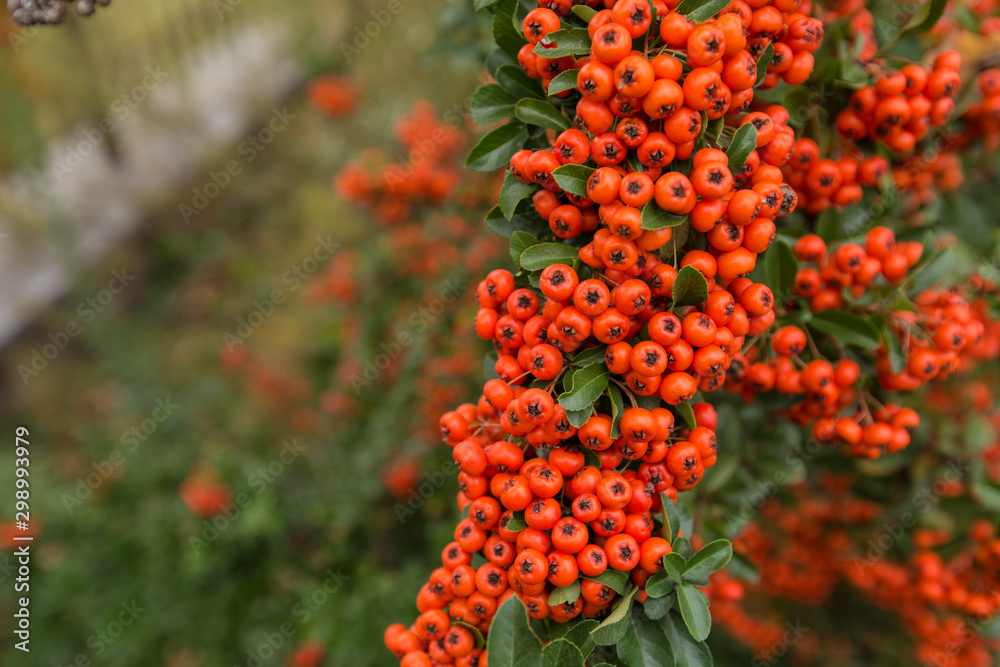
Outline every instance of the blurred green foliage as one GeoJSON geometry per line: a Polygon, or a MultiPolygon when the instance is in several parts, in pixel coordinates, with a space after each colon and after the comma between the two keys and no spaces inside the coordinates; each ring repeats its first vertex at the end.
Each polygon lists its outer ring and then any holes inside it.
{"type": "MultiPolygon", "coordinates": [[[[349,64],[339,47],[380,3],[296,1],[279,6],[246,0],[218,26],[181,21],[184,3],[115,3],[87,21],[41,30],[16,55],[8,49],[0,57],[5,168],[37,164],[45,141],[104,107],[134,52],[158,55],[173,50],[178,57],[242,21],[276,21],[286,24],[306,75],[345,72],[363,88],[363,107],[348,119],[329,120],[297,99],[288,106],[299,118],[190,227],[181,224],[175,205],[151,212],[142,230],[103,262],[80,273],[75,289],[41,316],[3,355],[2,423],[27,426],[32,433],[32,518],[43,527],[34,548],[31,585],[32,653],[14,651],[10,623],[0,624],[0,664],[69,665],[80,659],[94,665],[245,665],[270,654],[268,639],[281,645],[260,664],[275,665],[306,638],[318,637],[328,645],[326,664],[379,664],[388,658],[380,638],[387,620],[413,615],[413,595],[450,537],[447,523],[424,520],[454,513],[453,475],[422,504],[418,517],[402,522],[378,475],[412,430],[413,382],[400,382],[391,394],[375,383],[349,418],[325,419],[315,436],[304,436],[218,365],[223,334],[282,282],[282,274],[327,236],[346,248],[366,248],[380,262],[367,215],[336,198],[329,187],[333,172],[368,146],[391,147],[391,121],[420,97],[430,97],[440,110],[462,102],[476,84],[479,52],[435,52],[440,15],[473,32],[477,23],[454,18],[463,2],[411,3],[349,64]],[[184,506],[177,489],[194,465],[207,462],[231,489],[239,509],[214,529],[184,506]],[[82,332],[26,387],[16,369],[70,320],[81,322],[82,332]],[[91,322],[81,320],[77,305],[105,288],[111,271],[124,267],[137,278],[91,322]],[[127,434],[152,416],[159,399],[179,406],[137,445],[127,434]],[[75,49],[98,47],[108,56],[88,72],[75,49]],[[305,451],[289,463],[277,463],[284,441],[295,440],[305,451]],[[123,603],[141,609],[115,639],[123,603]],[[260,470],[278,464],[280,474],[262,477],[260,470]],[[284,623],[294,624],[293,636],[280,635],[284,623]]],[[[307,381],[314,397],[329,384],[342,319],[383,330],[399,306],[419,295],[419,287],[377,282],[363,309],[307,305],[304,290],[292,292],[247,342],[268,364],[307,381]]],[[[13,580],[4,578],[0,614],[11,616],[13,580]]],[[[440,448],[423,465],[431,475],[449,458],[440,448]]],[[[0,488],[12,489],[11,466],[0,464],[0,488]]],[[[11,503],[4,501],[0,522],[13,519],[11,503]]],[[[0,552],[0,568],[14,561],[9,550],[0,552]]],[[[212,9],[201,8],[201,21],[216,21],[212,9]]],[[[419,355],[404,372],[420,373],[419,355]]]]}

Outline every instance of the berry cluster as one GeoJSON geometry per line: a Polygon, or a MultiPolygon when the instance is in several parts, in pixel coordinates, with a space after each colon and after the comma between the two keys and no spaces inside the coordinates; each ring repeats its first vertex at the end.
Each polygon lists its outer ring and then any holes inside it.
{"type": "Polygon", "coordinates": [[[215,472],[209,467],[205,465],[199,465],[194,468],[181,484],[179,490],[180,497],[191,512],[200,517],[209,517],[223,512],[232,501],[232,494],[228,486],[219,480],[215,472]]]}
{"type": "Polygon", "coordinates": [[[982,98],[971,105],[962,116],[966,126],[963,139],[969,143],[976,142],[982,142],[985,150],[991,153],[1000,148],[1000,69],[991,68],[985,70],[980,74],[977,82],[982,98]]]}
{"type": "Polygon", "coordinates": [[[433,573],[416,598],[421,615],[411,630],[397,624],[386,631],[386,645],[407,665],[430,665],[434,661],[468,665],[484,664],[485,653],[475,647],[470,625],[487,634],[492,616],[507,597],[519,595],[532,618],[566,622],[578,616],[595,617],[607,611],[618,596],[614,589],[593,579],[609,569],[629,574],[632,582],[641,589],[650,576],[662,569],[661,558],[672,550],[668,541],[654,534],[654,513],[662,510],[662,494],[671,499],[698,483],[704,468],[715,464],[715,410],[708,404],[693,405],[694,426],[675,429],[675,416],[667,408],[630,408],[621,416],[621,437],[611,437],[612,420],[609,415],[597,414],[577,430],[547,390],[511,386],[499,378],[488,381],[477,405],[466,404],[440,418],[441,431],[459,466],[459,505],[468,515],[455,527],[455,541],[444,548],[441,567],[433,573]],[[552,591],[580,583],[578,598],[549,605],[552,591]],[[481,556],[487,561],[476,568],[472,557],[481,556]]]}
{"type": "Polygon", "coordinates": [[[863,185],[874,188],[881,187],[886,176],[890,173],[888,161],[881,154],[862,159],[849,155],[844,155],[837,160],[822,158],[818,144],[810,138],[801,138],[796,140],[791,157],[782,170],[787,184],[795,189],[798,199],[798,208],[812,215],[818,215],[832,206],[844,208],[861,201],[863,194],[863,185]]]}
{"type": "MultiPolygon", "coordinates": [[[[603,359],[610,372],[620,376],[627,390],[639,396],[658,395],[670,405],[677,405],[691,399],[699,388],[708,391],[722,385],[731,356],[741,348],[743,336],[762,332],[773,320],[773,299],[767,286],[744,279],[734,280],[727,289],[715,288],[700,308],[684,308],[677,315],[666,308],[665,295],[670,294],[678,273],[671,264],[660,264],[652,255],[646,265],[647,277],[629,278],[609,289],[605,281],[593,278],[581,281],[569,265],[552,264],[542,272],[540,286],[546,301],[539,313],[539,298],[528,288],[516,289],[511,273],[496,269],[480,286],[480,310],[476,318],[477,331],[482,338],[492,338],[500,353],[496,366],[498,375],[511,383],[520,383],[529,374],[540,380],[553,380],[564,369],[564,354],[584,349],[588,341],[607,345],[603,359]],[[649,340],[638,339],[642,331],[648,332],[649,340]]],[[[693,265],[711,276],[715,271],[714,260],[707,252],[689,251],[681,265],[693,265]]],[[[608,244],[615,242],[609,233],[608,244]]]]}
{"type": "MultiPolygon", "coordinates": [[[[21,25],[50,24],[60,24],[65,17],[66,7],[74,0],[9,0],[6,7],[11,13],[14,21],[21,25]]],[[[81,16],[89,16],[93,14],[97,6],[109,6],[112,0],[75,0],[76,11],[81,16]]]]}
{"type": "Polygon", "coordinates": [[[307,86],[306,91],[307,98],[310,103],[325,114],[332,117],[341,117],[352,113],[358,105],[360,92],[356,84],[348,78],[328,75],[311,80],[307,86]]]}
{"type": "MultiPolygon", "coordinates": [[[[461,178],[456,158],[466,145],[467,138],[461,127],[440,120],[429,101],[415,103],[411,113],[397,120],[395,127],[395,137],[406,153],[405,159],[393,161],[376,149],[366,149],[360,157],[340,170],[334,178],[334,190],[345,200],[371,208],[377,222],[397,225],[406,222],[421,206],[441,206],[451,197],[455,197],[461,178]]],[[[473,193],[484,188],[486,184],[465,182],[463,186],[473,193]]]]}
{"type": "MultiPolygon", "coordinates": [[[[856,457],[872,458],[906,449],[921,414],[892,394],[944,379],[997,343],[981,306],[963,290],[909,290],[925,252],[924,243],[900,239],[886,226],[868,226],[864,240],[828,247],[820,236],[800,230],[818,213],[859,203],[867,188],[910,190],[918,203],[955,186],[956,157],[947,144],[932,157],[911,150],[945,123],[953,110],[960,58],[945,50],[928,71],[914,64],[894,71],[873,52],[852,63],[875,81],[852,94],[829,153],[819,131],[797,141],[786,106],[754,100],[754,89],[804,83],[825,33],[809,2],[735,0],[712,16],[663,0],[618,0],[575,3],[547,0],[523,16],[512,3],[500,3],[493,15],[499,47],[521,67],[493,62],[494,79],[474,95],[473,112],[492,123],[502,117],[496,106],[515,97],[512,121],[488,133],[470,154],[469,165],[486,171],[506,162],[510,167],[487,223],[510,239],[514,270],[494,269],[477,286],[476,334],[493,344],[497,360],[478,400],[443,415],[438,423],[460,469],[458,505],[464,514],[437,568],[417,595],[418,622],[388,628],[385,641],[403,665],[484,664],[481,642],[504,601],[516,595],[532,618],[558,622],[602,616],[629,591],[640,603],[660,598],[650,578],[683,555],[659,534],[679,493],[694,488],[717,459],[715,409],[696,396],[725,386],[747,401],[772,390],[792,397],[774,409],[824,443],[839,441],[856,457]],[[757,264],[779,234],[775,221],[801,207],[806,216],[783,223],[781,246],[757,264]],[[605,575],[625,573],[631,587],[616,589],[605,575]]],[[[846,577],[835,559],[846,552],[843,523],[872,521],[878,505],[859,500],[821,505],[803,500],[795,529],[810,544],[774,559],[765,585],[788,597],[821,604],[846,577]],[[817,536],[808,522],[831,525],[830,534],[817,536]]],[[[709,588],[722,606],[740,601],[742,585],[724,577],[709,588]]],[[[750,532],[743,550],[771,554],[763,533],[750,532]]],[[[732,612],[730,619],[766,633],[773,629],[732,612]]],[[[815,227],[828,238],[848,236],[826,224],[815,227]]],[[[803,644],[802,655],[817,656],[818,644],[803,644]]]]}
{"type": "Polygon", "coordinates": [[[678,2],[635,0],[609,2],[589,20],[588,31],[593,43],[589,57],[576,62],[571,56],[547,58],[534,47],[539,43],[546,48],[554,45],[546,36],[562,27],[559,15],[550,8],[533,9],[524,20],[523,31],[528,43],[518,53],[518,62],[527,75],[541,79],[546,90],[554,77],[570,68],[579,69],[578,88],[583,97],[577,106],[577,116],[596,134],[610,127],[614,117],[627,118],[643,113],[651,119],[663,119],[680,151],[699,132],[686,129],[700,124],[699,111],[706,111],[709,120],[746,109],[753,99],[753,88],[758,79],[757,62],[769,46],[773,56],[762,79],[763,87],[773,87],[780,79],[795,86],[804,82],[813,70],[815,52],[823,40],[823,23],[799,12],[800,0],[785,0],[748,3],[741,0],[733,0],[716,17],[696,24],[674,10],[678,2]],[[644,52],[633,51],[633,42],[645,37],[644,52]]]}
{"type": "Polygon", "coordinates": [[[839,244],[831,253],[822,238],[814,234],[808,234],[801,237],[795,243],[794,252],[801,263],[812,265],[799,268],[795,280],[794,289],[797,295],[808,302],[811,312],[844,307],[844,293],[847,288],[855,299],[863,296],[877,278],[882,278],[889,284],[898,284],[906,277],[907,273],[920,259],[923,253],[923,246],[918,242],[897,242],[892,231],[884,226],[876,226],[867,233],[864,245],[849,243],[839,244]]]}
{"type": "Polygon", "coordinates": [[[961,55],[955,51],[946,51],[937,57],[930,72],[916,64],[907,65],[897,70],[883,69],[873,86],[866,86],[853,93],[850,105],[836,117],[836,127],[842,136],[855,141],[872,138],[899,152],[910,152],[917,142],[924,138],[931,127],[939,127],[947,123],[956,107],[952,98],[962,82],[958,71],[961,66],[961,55]]]}
{"type": "MultiPolygon", "coordinates": [[[[837,441],[848,446],[853,456],[873,458],[905,448],[910,443],[910,433],[921,421],[914,409],[877,401],[867,388],[858,387],[863,368],[839,348],[840,357],[832,361],[822,356],[801,326],[787,325],[768,335],[772,357],[766,347],[753,347],[737,357],[735,371],[730,373],[729,388],[749,400],[756,394],[772,391],[803,398],[785,409],[785,414],[800,424],[813,424],[812,435],[822,443],[837,441]]],[[[883,342],[869,361],[884,391],[911,392],[931,381],[943,379],[963,367],[963,359],[989,343],[989,317],[958,291],[925,290],[915,297],[911,309],[885,309],[887,334],[899,344],[892,350],[883,342]]],[[[794,288],[799,297],[808,300],[808,310],[813,313],[834,309],[853,308],[863,315],[872,315],[863,301],[878,275],[891,285],[901,283],[924,249],[918,242],[897,242],[889,228],[875,227],[868,232],[864,245],[844,243],[829,251],[823,239],[811,234],[798,238],[793,251],[803,264],[796,275],[794,288]],[[853,301],[846,302],[845,291],[853,301]]],[[[781,312],[794,312],[794,302],[781,312]]]]}
{"type": "MultiPolygon", "coordinates": [[[[857,498],[844,480],[830,478],[815,488],[796,487],[790,490],[796,503],[763,506],[761,519],[750,524],[735,545],[760,571],[760,581],[754,585],[744,584],[725,571],[712,579],[709,589],[713,619],[735,639],[749,646],[763,663],[776,646],[789,649],[801,664],[812,664],[818,652],[815,638],[790,647],[780,642],[786,627],[769,607],[777,600],[821,609],[842,583],[864,594],[865,599],[898,615],[905,628],[915,638],[914,656],[920,663],[956,667],[986,667],[992,664],[989,644],[971,631],[970,624],[991,618],[1000,608],[1000,541],[991,522],[980,519],[969,527],[967,547],[949,550],[946,558],[939,549],[954,545],[955,535],[949,530],[914,529],[912,539],[917,551],[901,562],[870,551],[879,547],[880,537],[871,538],[871,531],[893,526],[885,521],[885,510],[877,503],[857,498]],[[867,543],[854,534],[860,530],[867,543]]],[[[835,664],[849,664],[862,648],[844,635],[821,647],[835,664]]],[[[957,498],[963,491],[960,481],[941,485],[940,495],[957,498]]]]}

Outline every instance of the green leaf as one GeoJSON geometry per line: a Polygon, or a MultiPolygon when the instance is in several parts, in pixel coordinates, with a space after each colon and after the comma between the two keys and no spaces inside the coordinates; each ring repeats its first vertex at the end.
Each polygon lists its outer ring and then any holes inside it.
{"type": "Polygon", "coordinates": [[[689,265],[681,268],[678,272],[674,284],[672,294],[674,307],[680,307],[701,304],[708,298],[708,284],[704,275],[694,267],[689,265]]]}
{"type": "Polygon", "coordinates": [[[812,108],[814,105],[814,96],[812,90],[806,86],[796,86],[790,88],[786,94],[782,97],[782,105],[789,111],[790,119],[789,123],[796,127],[801,127],[804,123],[812,114],[812,108]]]}
{"type": "Polygon", "coordinates": [[[742,170],[751,151],[755,150],[757,146],[757,129],[753,124],[748,122],[738,128],[735,133],[726,151],[730,170],[733,174],[737,174],[742,170]]]}
{"type": "Polygon", "coordinates": [[[523,511],[517,511],[512,513],[511,517],[505,527],[509,532],[518,532],[528,527],[524,519],[524,515],[523,511]]]}
{"type": "Polygon", "coordinates": [[[491,6],[491,5],[496,4],[497,0],[474,0],[474,6],[476,10],[491,6]]]}
{"type": "Polygon", "coordinates": [[[730,3],[725,0],[682,0],[675,10],[679,14],[685,15],[695,24],[701,23],[712,17],[730,3]]]}
{"type": "Polygon", "coordinates": [[[571,363],[572,367],[583,367],[598,363],[604,363],[608,345],[602,344],[595,347],[583,350],[575,355],[571,363]]]}
{"type": "Polygon", "coordinates": [[[495,233],[510,239],[514,231],[522,231],[534,236],[548,230],[548,224],[542,220],[537,214],[531,213],[527,215],[515,214],[508,219],[497,204],[488,212],[485,219],[488,228],[495,233]]]}
{"type": "Polygon", "coordinates": [[[521,255],[520,260],[522,268],[530,271],[541,270],[552,264],[559,263],[571,263],[578,258],[578,249],[559,243],[548,242],[532,246],[521,255]]]}
{"type": "Polygon", "coordinates": [[[832,336],[840,342],[871,350],[877,349],[881,342],[880,332],[870,320],[846,311],[838,310],[828,310],[812,314],[812,318],[808,321],[807,326],[818,331],[832,336]]]}
{"type": "Polygon", "coordinates": [[[645,589],[648,595],[647,602],[651,599],[658,599],[668,595],[672,592],[677,582],[673,578],[666,570],[662,570],[652,575],[647,581],[645,589]]]}
{"type": "Polygon", "coordinates": [[[625,409],[623,397],[617,386],[610,383],[607,389],[612,408],[612,423],[611,438],[618,438],[620,434],[620,423],[622,415],[625,409]]]}
{"type": "Polygon", "coordinates": [[[514,153],[523,147],[528,137],[526,130],[521,125],[514,123],[509,123],[486,133],[472,149],[467,156],[465,166],[475,171],[486,172],[491,172],[507,166],[514,153]]]}
{"type": "Polygon", "coordinates": [[[991,618],[981,620],[983,621],[976,628],[977,633],[981,636],[995,640],[1000,640],[1000,615],[995,615],[991,618]]]}
{"type": "Polygon", "coordinates": [[[515,115],[522,121],[531,125],[535,125],[559,131],[569,129],[571,123],[562,113],[551,104],[545,101],[527,98],[520,100],[515,107],[515,115]]]}
{"type": "Polygon", "coordinates": [[[697,424],[693,409],[689,401],[675,406],[673,406],[678,412],[685,424],[689,428],[695,428],[697,424]]]}
{"type": "MultiPolygon", "coordinates": [[[[579,648],[571,642],[564,639],[558,639],[548,644],[543,651],[543,667],[585,667],[585,657],[579,648]]],[[[490,659],[492,662],[492,655],[490,659]]]]}
{"type": "Polygon", "coordinates": [[[569,623],[561,623],[553,624],[550,630],[550,639],[554,640],[559,639],[564,639],[571,642],[575,645],[580,648],[585,655],[589,655],[593,649],[594,645],[589,633],[600,624],[596,619],[586,619],[578,617],[569,623]]]}
{"type": "Polygon", "coordinates": [[[611,588],[617,593],[623,595],[627,592],[629,585],[629,574],[609,569],[599,575],[585,578],[595,581],[611,588]]]}
{"type": "Polygon", "coordinates": [[[560,73],[551,80],[547,92],[550,97],[566,90],[577,90],[578,86],[578,78],[579,70],[575,69],[568,69],[560,73]]]}
{"type": "Polygon", "coordinates": [[[491,77],[495,79],[497,70],[504,65],[513,65],[517,66],[517,61],[500,48],[497,48],[490,52],[486,59],[486,67],[491,77]]]}
{"type": "Polygon", "coordinates": [[[598,627],[593,630],[590,636],[596,644],[607,646],[616,644],[624,634],[626,629],[626,617],[629,613],[638,588],[632,586],[628,593],[619,598],[615,603],[611,612],[598,627]]]}
{"type": "Polygon", "coordinates": [[[680,225],[687,220],[687,216],[679,216],[661,209],[655,202],[651,201],[642,208],[641,220],[642,228],[646,230],[657,230],[668,227],[675,227],[680,225]]]}
{"type": "Polygon", "coordinates": [[[503,51],[516,60],[519,49],[527,43],[522,33],[515,28],[513,20],[518,7],[518,0],[497,0],[492,23],[492,31],[495,42],[503,51]]]}
{"type": "Polygon", "coordinates": [[[734,552],[733,557],[729,564],[728,571],[733,576],[754,585],[758,584],[760,580],[760,573],[757,565],[750,560],[743,554],[739,552],[734,552]]]}
{"type": "Polygon", "coordinates": [[[815,228],[815,233],[828,243],[830,243],[839,239],[841,228],[841,212],[834,207],[829,207],[822,212],[817,218],[815,228]]]}
{"type": "Polygon", "coordinates": [[[585,5],[575,5],[570,9],[574,14],[589,24],[590,21],[597,12],[597,10],[585,5]]]}
{"type": "Polygon", "coordinates": [[[980,455],[983,452],[997,442],[998,436],[997,430],[993,426],[989,418],[984,415],[981,414],[970,417],[963,434],[963,440],[967,451],[980,455]]]}
{"type": "Polygon", "coordinates": [[[976,481],[972,486],[972,497],[978,501],[982,506],[995,513],[1000,513],[1000,488],[984,480],[976,481]]]}
{"type": "Polygon", "coordinates": [[[515,177],[513,173],[508,172],[505,177],[499,193],[498,203],[503,214],[509,219],[512,215],[518,203],[533,194],[536,186],[532,184],[522,182],[515,177]]]}
{"type": "Polygon", "coordinates": [[[707,580],[709,576],[725,567],[731,559],[733,554],[732,544],[728,540],[720,539],[708,544],[693,555],[687,562],[686,567],[682,574],[685,580],[707,580]]]}
{"type": "MultiPolygon", "coordinates": [[[[643,608],[648,618],[655,620],[663,619],[675,605],[676,597],[672,592],[673,583],[670,583],[671,593],[660,596],[654,596],[650,593],[646,600],[643,604],[643,608]]],[[[652,577],[647,583],[647,594],[649,585],[652,580],[652,577]]]]}
{"type": "Polygon", "coordinates": [[[842,70],[837,80],[849,88],[854,89],[862,88],[868,84],[870,78],[867,70],[856,62],[850,62],[842,63],[842,70]]]}
{"type": "Polygon", "coordinates": [[[711,468],[711,473],[706,475],[701,485],[705,493],[714,494],[726,487],[738,471],[742,469],[743,465],[742,461],[733,457],[727,457],[711,468]]]}
{"type": "Polygon", "coordinates": [[[902,350],[901,343],[897,335],[894,330],[888,326],[884,316],[879,321],[878,327],[881,332],[882,340],[885,346],[892,373],[899,373],[907,366],[907,357],[902,350]]]}
{"type": "MultiPolygon", "coordinates": [[[[583,426],[593,413],[592,407],[585,408],[587,409],[572,411],[566,410],[567,419],[574,427],[579,428],[583,426]]],[[[588,450],[596,457],[596,453],[588,448],[583,448],[586,457],[588,450]]]]}
{"type": "Polygon", "coordinates": [[[555,46],[546,46],[540,42],[534,46],[534,54],[548,58],[556,58],[571,55],[582,55],[589,54],[591,47],[591,39],[587,28],[560,29],[546,35],[546,39],[555,46]]]}
{"type": "Polygon", "coordinates": [[[544,92],[539,83],[529,77],[516,65],[504,65],[498,68],[495,78],[502,89],[509,93],[519,100],[523,98],[531,98],[544,99],[544,92]]]}
{"type": "Polygon", "coordinates": [[[917,32],[926,32],[932,29],[942,16],[948,4],[948,0],[929,0],[920,7],[920,8],[903,29],[902,33],[917,32]]]}
{"type": "Polygon", "coordinates": [[[560,394],[558,400],[560,405],[566,410],[580,410],[593,406],[607,387],[609,379],[609,370],[602,364],[595,364],[573,371],[570,390],[560,394]]]}
{"type": "MultiPolygon", "coordinates": [[[[686,559],[686,558],[690,557],[692,551],[690,541],[685,537],[679,536],[672,541],[671,546],[674,553],[678,554],[686,559]]],[[[683,518],[682,523],[683,525],[683,518]]]]}
{"type": "Polygon", "coordinates": [[[531,629],[524,603],[516,596],[512,596],[501,605],[493,618],[488,635],[487,648],[490,664],[494,667],[542,667],[542,643],[531,629]]]}
{"type": "Polygon", "coordinates": [[[915,294],[931,287],[936,286],[948,277],[954,275],[956,257],[950,246],[946,247],[934,255],[917,270],[907,290],[908,294],[915,294]]]}
{"type": "Polygon", "coordinates": [[[553,176],[557,184],[565,191],[583,197],[587,197],[587,182],[596,169],[582,165],[570,164],[559,166],[553,172],[553,176]]]}
{"type": "Polygon", "coordinates": [[[536,238],[525,232],[519,231],[514,231],[511,236],[510,245],[510,255],[516,266],[519,265],[521,255],[528,248],[540,243],[536,238]]]}
{"type": "Polygon", "coordinates": [[[499,377],[496,372],[495,367],[497,360],[496,354],[490,353],[484,354],[483,367],[484,382],[499,377]]]}
{"type": "Polygon", "coordinates": [[[581,591],[581,587],[579,581],[575,581],[567,587],[555,588],[549,595],[547,603],[550,607],[559,605],[568,602],[574,602],[580,597],[581,591]]]}
{"type": "Polygon", "coordinates": [[[665,555],[662,559],[664,570],[670,578],[679,583],[683,577],[683,572],[687,566],[687,562],[684,556],[678,553],[671,552],[665,555]]]}
{"type": "Polygon", "coordinates": [[[695,147],[704,147],[706,143],[704,138],[708,130],[709,122],[706,110],[699,111],[701,120],[700,123],[700,129],[698,134],[695,139],[695,147]]]}
{"type": "Polygon", "coordinates": [[[514,230],[514,224],[503,214],[498,204],[489,210],[485,217],[485,221],[489,229],[495,233],[506,238],[510,238],[514,230]]]}
{"type": "Polygon", "coordinates": [[[499,85],[494,83],[479,86],[474,92],[470,99],[470,109],[473,120],[481,126],[486,126],[513,116],[517,98],[499,85]]]}
{"type": "Polygon", "coordinates": [[[464,622],[458,621],[454,621],[453,624],[467,628],[473,633],[475,642],[475,648],[483,648],[485,645],[485,640],[479,628],[464,622]]]}
{"type": "Polygon", "coordinates": [[[692,637],[697,641],[704,641],[709,635],[711,628],[711,619],[708,600],[705,595],[691,584],[681,583],[676,586],[678,606],[685,624],[692,637]]]}
{"type": "Polygon", "coordinates": [[[757,60],[757,76],[754,86],[757,87],[763,83],[767,73],[767,68],[773,60],[774,53],[773,44],[769,42],[757,60]]]}
{"type": "Polygon", "coordinates": [[[725,125],[725,121],[724,117],[721,117],[708,122],[708,127],[705,133],[705,137],[710,145],[714,146],[718,146],[720,136],[725,125]]]}
{"type": "Polygon", "coordinates": [[[662,513],[663,528],[662,537],[672,543],[678,536],[680,528],[680,518],[674,503],[665,493],[661,493],[662,513]]]}
{"type": "Polygon", "coordinates": [[[775,305],[785,304],[792,295],[792,291],[799,268],[799,263],[790,245],[781,240],[776,240],[765,253],[765,268],[769,286],[775,298],[775,305]]]}
{"type": "Polygon", "coordinates": [[[634,606],[631,613],[626,620],[626,626],[624,634],[617,644],[617,654],[619,658],[631,667],[674,667],[675,662],[664,632],[660,624],[648,619],[640,606],[634,606]]]}
{"type": "Polygon", "coordinates": [[[663,621],[661,625],[665,632],[674,655],[677,667],[713,667],[713,658],[707,645],[703,642],[695,641],[685,628],[683,620],[676,611],[671,611],[663,621]]]}

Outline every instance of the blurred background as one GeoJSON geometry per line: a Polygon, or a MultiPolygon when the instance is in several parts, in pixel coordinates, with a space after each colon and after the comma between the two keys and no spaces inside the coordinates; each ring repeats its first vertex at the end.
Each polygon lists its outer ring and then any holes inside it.
{"type": "MultiPolygon", "coordinates": [[[[467,0],[290,0],[279,4],[252,0],[116,0],[84,20],[70,10],[61,26],[20,27],[2,12],[0,45],[0,424],[30,429],[32,514],[31,655],[16,652],[10,623],[0,623],[0,665],[373,665],[391,660],[380,639],[386,623],[414,615],[413,597],[449,537],[449,522],[432,520],[454,513],[455,476],[437,432],[437,416],[473,394],[454,375],[476,382],[484,355],[471,330],[475,284],[486,263],[505,254],[480,222],[498,183],[460,175],[460,165],[474,131],[464,105],[480,77],[488,18],[475,16],[467,0]]],[[[13,461],[0,463],[0,489],[12,490],[0,506],[0,616],[13,614],[13,461]]]]}

